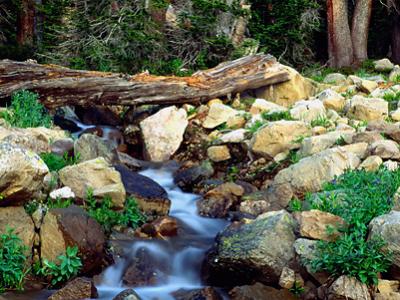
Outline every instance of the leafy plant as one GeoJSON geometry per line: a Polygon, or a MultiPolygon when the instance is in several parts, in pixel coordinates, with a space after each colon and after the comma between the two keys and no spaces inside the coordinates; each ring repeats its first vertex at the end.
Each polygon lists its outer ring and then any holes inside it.
{"type": "Polygon", "coordinates": [[[55,208],[66,208],[72,205],[74,201],[72,200],[74,199],[65,199],[57,198],[53,200],[54,199],[49,198],[46,204],[48,208],[48,209],[55,208]]]}
{"type": "Polygon", "coordinates": [[[259,128],[261,128],[265,123],[263,121],[257,120],[251,124],[247,129],[249,132],[253,133],[253,134],[257,132],[259,128]]]}
{"type": "Polygon", "coordinates": [[[7,290],[12,289],[22,290],[25,277],[29,270],[26,263],[27,258],[26,254],[27,248],[23,244],[21,240],[18,236],[13,233],[13,229],[8,229],[6,232],[0,235],[0,292],[3,292],[7,290]]]}
{"type": "Polygon", "coordinates": [[[289,111],[281,111],[277,112],[273,112],[271,113],[267,112],[263,112],[261,115],[264,120],[269,121],[289,120],[293,120],[293,119],[289,111]]]}
{"type": "Polygon", "coordinates": [[[291,150],[289,151],[288,160],[290,164],[294,164],[300,161],[301,158],[296,150],[291,150]]]}
{"type": "Polygon", "coordinates": [[[297,198],[293,198],[289,203],[289,209],[291,212],[295,212],[302,211],[303,207],[303,205],[302,201],[297,198]]]}
{"type": "Polygon", "coordinates": [[[56,154],[50,153],[41,153],[40,156],[44,162],[45,162],[48,167],[50,171],[58,171],[65,167],[69,165],[72,165],[77,163],[79,159],[79,155],[78,155],[74,157],[70,157],[67,152],[62,156],[60,156],[56,154]]]}
{"type": "Polygon", "coordinates": [[[238,176],[240,171],[238,167],[234,166],[230,166],[227,171],[226,177],[228,182],[229,181],[232,182],[236,180],[238,176]]]}
{"type": "Polygon", "coordinates": [[[110,197],[105,197],[99,202],[93,195],[93,191],[90,189],[88,189],[86,198],[85,202],[86,208],[90,216],[97,220],[98,223],[102,225],[106,232],[110,232],[113,227],[119,225],[124,226],[128,226],[133,228],[137,228],[146,222],[146,218],[144,214],[139,210],[137,203],[135,199],[131,197],[127,198],[123,211],[116,211],[110,197]]]}
{"type": "Polygon", "coordinates": [[[67,247],[65,255],[58,256],[59,264],[45,260],[43,262],[43,267],[36,271],[37,274],[46,277],[51,281],[51,285],[54,286],[64,282],[77,275],[79,271],[82,266],[81,260],[78,255],[78,246],[72,247],[67,247]]]}
{"type": "Polygon", "coordinates": [[[311,121],[311,125],[312,127],[321,126],[326,128],[330,126],[331,124],[329,119],[323,116],[318,116],[317,118],[311,121]]]}
{"type": "Polygon", "coordinates": [[[295,281],[293,285],[289,290],[291,293],[297,296],[299,296],[304,293],[305,289],[304,288],[299,282],[295,281]]]}
{"type": "Polygon", "coordinates": [[[383,95],[383,99],[389,103],[389,110],[391,111],[396,109],[397,107],[398,101],[400,101],[400,91],[396,92],[390,92],[386,93],[383,95]]]}
{"type": "Polygon", "coordinates": [[[348,225],[335,242],[320,241],[318,246],[319,254],[311,263],[314,270],[325,270],[334,275],[344,275],[354,276],[364,283],[377,284],[377,273],[386,271],[390,265],[391,259],[391,253],[385,250],[385,243],[381,240],[367,239],[369,222],[375,217],[389,212],[393,205],[392,198],[400,185],[400,171],[392,171],[382,168],[374,172],[368,172],[364,170],[349,171],[324,186],[324,193],[319,197],[306,196],[306,200],[310,203],[312,208],[332,213],[343,218],[348,225]]]}
{"type": "Polygon", "coordinates": [[[335,145],[340,146],[346,145],[346,142],[344,137],[342,136],[341,136],[335,141],[335,145]]]}
{"type": "Polygon", "coordinates": [[[4,118],[10,125],[17,127],[23,128],[34,127],[38,127],[43,126],[49,128],[52,126],[52,119],[46,112],[44,107],[38,100],[38,94],[29,91],[23,90],[13,94],[12,99],[11,106],[5,111],[4,118]]]}

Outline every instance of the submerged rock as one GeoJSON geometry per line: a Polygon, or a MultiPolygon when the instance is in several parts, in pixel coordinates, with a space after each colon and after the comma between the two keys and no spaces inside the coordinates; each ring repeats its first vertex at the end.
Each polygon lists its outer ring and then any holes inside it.
{"type": "Polygon", "coordinates": [[[90,217],[84,209],[74,205],[67,208],[50,209],[45,216],[40,229],[41,245],[41,259],[56,262],[59,255],[64,255],[68,246],[72,247],[77,246],[79,250],[79,256],[82,260],[83,267],[82,270],[83,273],[89,273],[100,268],[104,253],[105,236],[101,227],[94,219],[90,217]]]}
{"type": "Polygon", "coordinates": [[[281,210],[282,211],[269,212],[258,216],[255,220],[245,224],[233,224],[218,235],[216,244],[208,254],[205,267],[206,267],[209,282],[216,285],[229,286],[240,284],[246,284],[255,280],[265,283],[278,283],[282,270],[294,257],[294,253],[293,244],[295,240],[294,230],[295,222],[288,212],[281,210]]]}
{"type": "Polygon", "coordinates": [[[191,191],[194,186],[199,183],[203,180],[209,178],[214,174],[214,170],[212,164],[208,161],[204,161],[199,165],[193,166],[189,168],[181,170],[176,171],[174,175],[174,183],[181,188],[186,191],[191,191]]]}
{"type": "Polygon", "coordinates": [[[122,181],[124,185],[126,192],[129,196],[133,196],[136,200],[140,209],[148,215],[161,216],[168,215],[170,208],[171,202],[168,198],[167,193],[163,187],[156,182],[150,178],[139,174],[121,165],[118,165],[114,167],[121,175],[122,181]]]}
{"type": "Polygon", "coordinates": [[[204,300],[221,300],[223,299],[213,287],[205,287],[201,289],[191,290],[182,289],[172,293],[172,296],[177,300],[191,300],[195,299],[204,300]]]}
{"type": "Polygon", "coordinates": [[[178,149],[183,139],[184,133],[188,124],[186,111],[183,109],[179,109],[175,106],[171,106],[163,109],[139,123],[142,132],[146,158],[152,161],[167,161],[178,149]]]}
{"type": "Polygon", "coordinates": [[[92,280],[84,278],[79,277],[71,281],[61,289],[52,294],[47,300],[78,300],[90,298],[91,299],[98,298],[97,290],[92,280]]]}
{"type": "Polygon", "coordinates": [[[43,183],[44,177],[49,173],[49,169],[40,157],[32,151],[21,148],[8,143],[0,143],[0,194],[1,198],[0,205],[18,205],[26,202],[33,198],[35,194],[39,191],[43,183]]]}
{"type": "Polygon", "coordinates": [[[236,287],[229,292],[230,299],[235,300],[259,300],[263,299],[268,300],[266,299],[277,300],[294,300],[299,299],[287,289],[283,289],[279,290],[275,288],[261,284],[258,282],[252,285],[240,286],[236,287]]]}

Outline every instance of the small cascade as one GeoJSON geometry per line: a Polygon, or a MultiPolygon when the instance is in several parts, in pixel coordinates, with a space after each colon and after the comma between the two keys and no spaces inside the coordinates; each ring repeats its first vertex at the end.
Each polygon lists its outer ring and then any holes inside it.
{"type": "Polygon", "coordinates": [[[174,299],[170,294],[180,289],[190,290],[202,287],[201,276],[201,266],[205,253],[211,246],[217,233],[227,225],[227,220],[204,218],[198,215],[196,205],[197,195],[181,191],[173,182],[173,169],[165,167],[166,168],[143,170],[141,174],[152,179],[165,188],[171,201],[171,208],[170,215],[178,220],[180,230],[178,236],[167,240],[137,240],[127,249],[125,257],[106,270],[101,283],[98,287],[100,299],[109,300],[127,287],[122,286],[122,277],[125,269],[131,261],[144,255],[151,260],[154,267],[153,272],[158,280],[150,286],[133,287],[143,300],[150,300],[161,299],[165,300],[174,299]]]}

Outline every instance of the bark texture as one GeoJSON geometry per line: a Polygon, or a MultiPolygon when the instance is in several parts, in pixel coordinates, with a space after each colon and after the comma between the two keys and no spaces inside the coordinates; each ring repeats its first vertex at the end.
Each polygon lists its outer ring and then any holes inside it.
{"type": "Polygon", "coordinates": [[[35,26],[35,4],[34,0],[22,0],[20,10],[18,16],[17,40],[19,45],[33,45],[35,26]]]}
{"type": "Polygon", "coordinates": [[[340,68],[340,67],[349,66],[353,63],[353,51],[351,35],[348,19],[348,9],[347,0],[327,0],[327,10],[328,32],[328,44],[329,62],[330,66],[340,68]]]}
{"type": "Polygon", "coordinates": [[[200,71],[189,77],[174,77],[154,76],[144,73],[132,76],[123,74],[73,70],[54,65],[43,65],[27,62],[18,62],[7,60],[0,61],[0,99],[8,97],[18,90],[24,89],[31,90],[38,93],[41,101],[46,107],[51,108],[67,105],[80,105],[84,106],[97,105],[125,105],[130,106],[144,104],[168,104],[191,103],[211,100],[210,99],[274,84],[289,80],[289,73],[270,55],[258,54],[241,58],[237,60],[223,63],[212,69],[200,71]]]}
{"type": "Polygon", "coordinates": [[[396,13],[394,13],[392,22],[393,26],[391,43],[392,57],[392,61],[397,64],[400,64],[400,15],[396,13]]]}
{"type": "Polygon", "coordinates": [[[352,42],[354,54],[354,63],[358,64],[359,63],[367,59],[368,59],[368,55],[367,50],[369,25],[370,23],[372,8],[372,0],[357,0],[352,22],[352,28],[351,32],[352,42]]]}

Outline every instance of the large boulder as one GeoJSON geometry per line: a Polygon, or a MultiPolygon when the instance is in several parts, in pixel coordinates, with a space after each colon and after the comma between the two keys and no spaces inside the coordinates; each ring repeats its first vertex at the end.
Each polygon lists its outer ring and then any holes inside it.
{"type": "Polygon", "coordinates": [[[0,207],[0,233],[4,234],[10,229],[20,238],[22,242],[27,248],[27,254],[31,255],[34,243],[35,237],[35,229],[34,224],[32,219],[25,211],[23,207],[0,207]]]}
{"type": "Polygon", "coordinates": [[[331,89],[327,89],[322,92],[318,95],[318,99],[323,102],[323,106],[324,105],[326,109],[332,109],[335,111],[340,111],[344,108],[345,102],[345,98],[341,95],[335,91],[331,89]]]}
{"type": "Polygon", "coordinates": [[[49,169],[40,157],[32,151],[12,145],[8,143],[0,143],[0,195],[1,197],[0,206],[11,205],[18,205],[26,202],[33,198],[35,194],[39,191],[42,185],[44,177],[49,173],[49,169]]]}
{"type": "Polygon", "coordinates": [[[29,128],[6,128],[0,126],[0,142],[6,142],[32,151],[38,154],[44,152],[51,152],[52,144],[60,140],[68,139],[67,133],[63,130],[57,129],[51,129],[43,127],[29,128]]]}
{"type": "Polygon", "coordinates": [[[140,126],[144,142],[145,152],[145,157],[152,161],[166,161],[177,151],[183,139],[183,135],[188,124],[186,111],[183,109],[179,109],[175,106],[171,106],[163,109],[151,116],[140,122],[140,126]]]}
{"type": "Polygon", "coordinates": [[[382,99],[378,98],[367,98],[360,96],[355,96],[346,103],[345,109],[347,113],[347,117],[365,121],[383,120],[387,117],[389,112],[388,109],[388,102],[382,99]]]}
{"type": "Polygon", "coordinates": [[[294,232],[295,222],[288,212],[282,210],[280,211],[268,212],[257,217],[255,220],[245,224],[233,224],[222,232],[217,238],[216,244],[208,254],[206,264],[210,283],[223,286],[230,286],[240,284],[248,284],[254,280],[266,283],[278,283],[282,270],[294,257],[294,253],[293,244],[295,240],[295,236],[294,232]]]}
{"type": "Polygon", "coordinates": [[[104,254],[105,236],[103,232],[102,227],[81,208],[73,205],[67,208],[50,209],[45,216],[40,229],[41,251],[41,259],[56,262],[59,255],[65,255],[67,247],[77,246],[79,250],[79,256],[82,260],[83,265],[82,269],[83,273],[89,273],[93,271],[99,270],[104,254]]]}
{"type": "Polygon", "coordinates": [[[317,91],[317,84],[304,77],[294,69],[284,65],[284,69],[289,72],[289,81],[260,88],[256,90],[256,94],[258,98],[268,99],[279,105],[286,107],[289,107],[299,100],[303,99],[307,99],[314,95],[317,91]]]}
{"type": "Polygon", "coordinates": [[[400,267],[400,211],[391,211],[390,213],[376,217],[370,222],[369,227],[370,232],[369,234],[369,238],[382,238],[387,244],[387,249],[392,252],[394,266],[399,269],[400,267]]]}
{"type": "Polygon", "coordinates": [[[262,99],[257,99],[256,98],[250,109],[250,113],[255,115],[264,112],[269,113],[278,112],[282,112],[287,111],[287,108],[282,106],[278,105],[275,103],[262,99]]]}
{"type": "Polygon", "coordinates": [[[58,290],[49,297],[48,300],[66,300],[66,299],[70,300],[93,299],[98,298],[97,290],[92,280],[80,277],[71,281],[65,285],[62,289],[58,290]]]}
{"type": "Polygon", "coordinates": [[[115,145],[112,141],[104,139],[96,135],[92,134],[83,134],[75,141],[74,146],[74,151],[75,157],[79,157],[79,161],[85,161],[94,159],[98,157],[103,157],[108,163],[112,164],[118,162],[118,157],[117,150],[115,145]]]}
{"type": "Polygon", "coordinates": [[[256,154],[270,158],[272,158],[279,153],[291,150],[299,147],[299,145],[294,141],[301,136],[306,136],[311,134],[311,129],[307,125],[307,124],[301,121],[279,121],[275,122],[272,122],[261,128],[255,133],[250,143],[250,149],[256,154]]]}
{"type": "Polygon", "coordinates": [[[138,204],[139,208],[149,216],[153,215],[157,216],[161,216],[168,215],[170,209],[171,203],[168,197],[168,195],[164,188],[156,182],[150,178],[134,172],[127,168],[121,165],[118,165],[114,167],[121,175],[122,181],[124,185],[127,195],[132,196],[135,198],[138,204]]]}
{"type": "Polygon", "coordinates": [[[376,155],[382,158],[383,159],[395,159],[395,160],[400,158],[400,153],[399,144],[394,141],[390,140],[381,140],[373,143],[369,146],[369,150],[372,155],[376,155]]]}
{"type": "Polygon", "coordinates": [[[120,173],[110,166],[103,157],[98,157],[98,158],[83,162],[78,164],[65,167],[59,171],[59,176],[63,185],[70,187],[77,197],[81,199],[86,198],[88,189],[93,189],[93,196],[101,198],[107,196],[111,197],[113,204],[118,208],[122,208],[125,202],[126,194],[124,186],[122,182],[120,173]]]}
{"type": "Polygon", "coordinates": [[[298,153],[301,157],[309,156],[315,154],[332,147],[340,141],[342,140],[346,142],[351,142],[353,134],[352,132],[334,131],[323,134],[317,136],[313,136],[305,138],[301,143],[300,149],[298,153]]]}
{"type": "Polygon", "coordinates": [[[289,183],[296,194],[303,194],[307,192],[316,192],[321,190],[323,184],[332,180],[337,176],[343,174],[346,170],[357,168],[360,163],[360,158],[357,154],[350,151],[347,151],[345,147],[335,147],[302,159],[297,163],[287,168],[280,171],[275,178],[275,183],[278,184],[289,183]]]}

